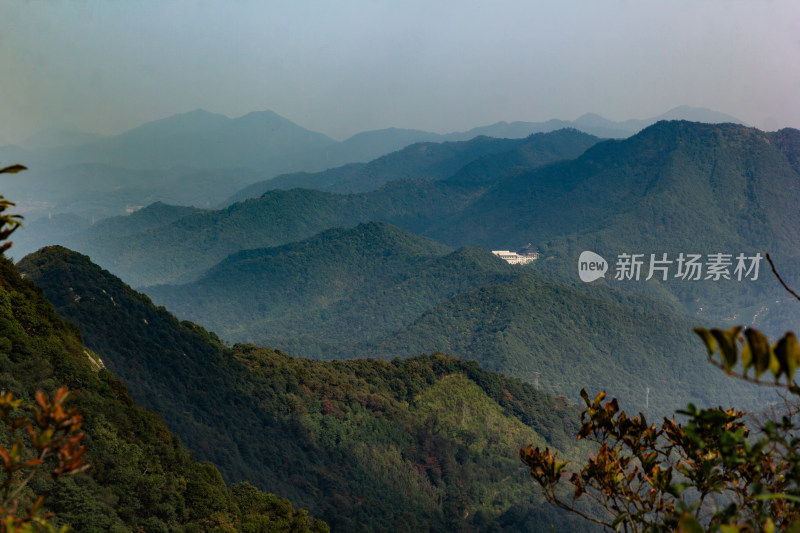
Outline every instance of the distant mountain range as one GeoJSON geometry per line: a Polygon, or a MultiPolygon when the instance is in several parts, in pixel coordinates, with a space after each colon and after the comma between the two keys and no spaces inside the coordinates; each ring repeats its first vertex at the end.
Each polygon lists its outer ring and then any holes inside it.
{"type": "Polygon", "coordinates": [[[563,159],[572,159],[600,139],[580,132],[572,127],[546,133],[536,133],[521,139],[500,139],[484,136],[476,137],[468,141],[458,141],[417,143],[364,164],[353,164],[316,173],[299,173],[283,175],[250,185],[228,199],[224,205],[260,196],[269,191],[279,189],[287,190],[298,187],[341,193],[367,192],[372,191],[391,181],[408,180],[443,180],[458,174],[461,182],[489,182],[496,179],[498,172],[503,172],[513,167],[533,167],[563,159]]]}
{"type": "MultiPolygon", "coordinates": [[[[453,246],[478,245],[495,249],[519,246],[531,241],[552,249],[551,255],[571,257],[579,247],[595,247],[600,254],[642,247],[667,252],[702,244],[705,249],[744,247],[787,252],[798,248],[796,210],[800,145],[798,129],[767,133],[733,124],[714,125],[676,121],[661,122],[628,139],[601,142],[570,130],[532,137],[506,152],[479,156],[445,179],[388,182],[377,191],[350,195],[336,195],[307,190],[276,191],[222,210],[199,212],[146,231],[133,232],[128,242],[115,244],[113,232],[104,237],[81,235],[70,243],[137,285],[189,280],[228,255],[241,249],[273,246],[305,238],[328,228],[380,219],[453,246]],[[557,244],[570,236],[580,236],[578,241],[557,244]],[[154,276],[145,273],[149,265],[161,274],[154,276]],[[573,158],[547,166],[543,164],[573,158]]],[[[418,150],[400,151],[413,162],[418,150]]],[[[386,176],[391,174],[391,165],[385,165],[386,176]]],[[[396,167],[406,160],[398,157],[396,167]]]]}
{"type": "MultiPolygon", "coordinates": [[[[156,204],[127,217],[111,219],[66,238],[66,242],[138,286],[161,284],[183,285],[180,289],[152,289],[178,312],[218,329],[226,338],[263,341],[316,357],[341,356],[369,347],[387,356],[405,343],[421,350],[454,348],[476,354],[489,348],[503,354],[501,336],[480,334],[469,328],[459,340],[443,337],[425,346],[414,344],[414,328],[431,329],[425,322],[446,324],[440,316],[423,314],[438,307],[447,316],[469,292],[498,284],[479,277],[472,286],[448,277],[446,261],[429,271],[421,266],[420,282],[442,275],[442,284],[420,296],[402,280],[411,278],[392,267],[370,282],[365,277],[370,270],[351,270],[354,259],[369,257],[365,250],[327,265],[323,256],[335,256],[337,248],[353,249],[347,229],[369,221],[382,221],[453,247],[478,245],[490,249],[514,249],[533,241],[545,254],[535,268],[585,295],[612,302],[619,298],[603,290],[608,287],[646,296],[672,312],[690,314],[694,325],[764,322],[774,329],[787,323],[773,309],[784,296],[763,261],[758,281],[686,281],[681,279],[626,281],[613,279],[614,259],[621,253],[661,254],[771,252],[791,284],[800,278],[796,263],[800,222],[795,206],[800,200],[800,131],[789,129],[768,133],[739,125],[662,121],[627,139],[602,141],[571,129],[512,141],[478,138],[464,144],[419,145],[378,160],[371,175],[379,179],[398,174],[395,168],[446,168],[424,179],[388,181],[375,191],[344,195],[304,189],[273,191],[219,210],[196,210],[156,204]],[[611,270],[604,280],[583,286],[574,274],[579,253],[590,249],[609,259],[611,270]],[[385,296],[394,315],[378,316],[370,303],[385,296]],[[345,328],[365,320],[361,334],[345,328]],[[314,246],[326,251],[319,258],[313,255],[314,246]],[[358,317],[358,308],[374,310],[358,317]]],[[[515,362],[503,367],[488,364],[490,368],[523,373],[515,362]]],[[[427,260],[450,253],[438,244],[427,260]]]]}
{"type": "MultiPolygon", "coordinates": [[[[382,180],[391,175],[397,175],[396,167],[452,168],[471,160],[474,165],[466,165],[445,181],[425,180],[391,182],[378,191],[348,196],[309,190],[274,191],[261,198],[235,204],[221,210],[200,211],[178,219],[165,219],[161,225],[140,227],[140,216],[122,218],[119,223],[130,227],[124,242],[119,239],[119,228],[107,231],[108,226],[62,238],[59,242],[90,255],[101,265],[119,274],[136,286],[191,281],[228,255],[243,249],[274,246],[306,238],[328,228],[351,226],[373,220],[384,220],[413,231],[422,230],[433,222],[462,208],[475,197],[475,193],[488,185],[484,182],[522,165],[533,166],[576,157],[597,141],[595,137],[572,130],[534,135],[525,140],[501,142],[491,138],[480,138],[468,142],[431,146],[422,157],[415,148],[404,151],[412,160],[406,164],[403,158],[388,158],[395,165],[375,164],[375,179],[382,180]],[[513,149],[495,154],[498,144],[513,149]]],[[[26,254],[45,244],[54,244],[33,234],[28,244],[20,237],[13,250],[15,254],[26,254]]]]}
{"type": "MultiPolygon", "coordinates": [[[[794,207],[800,200],[800,131],[789,129],[769,133],[733,124],[714,125],[673,121],[658,123],[627,139],[598,142],[596,138],[571,130],[535,135],[525,140],[505,141],[481,138],[466,143],[480,155],[443,180],[434,174],[427,179],[390,181],[375,191],[346,195],[299,189],[276,191],[218,210],[180,212],[162,205],[64,238],[64,242],[83,252],[137,286],[191,283],[229,255],[248,249],[275,247],[308,238],[331,227],[349,228],[368,221],[384,221],[451,246],[479,245],[489,249],[515,249],[531,241],[541,248],[545,257],[539,267],[566,283],[575,283],[577,256],[584,250],[593,250],[611,261],[611,274],[597,283],[651,296],[708,323],[755,322],[779,330],[799,316],[789,311],[786,321],[771,310],[784,296],[762,262],[759,281],[688,282],[678,279],[631,282],[613,280],[614,259],[620,253],[667,254],[674,259],[678,253],[772,253],[789,281],[800,279],[796,261],[800,220],[794,207]],[[498,144],[512,149],[493,153],[498,144]]],[[[380,180],[406,165],[424,169],[426,160],[415,146],[377,161],[372,176],[380,180]]],[[[433,168],[463,161],[468,153],[446,143],[428,146],[433,168]]]]}
{"type": "MultiPolygon", "coordinates": [[[[420,142],[365,163],[355,163],[315,173],[298,173],[286,174],[252,184],[239,191],[224,202],[223,206],[250,198],[259,197],[268,191],[278,189],[287,190],[298,187],[340,193],[365,192],[375,190],[387,182],[399,180],[434,180],[447,178],[469,163],[484,156],[509,152],[524,144],[527,139],[499,139],[480,136],[468,141],[452,142],[420,142]]],[[[552,157],[558,159],[561,153],[552,157]]]]}
{"type": "MultiPolygon", "coordinates": [[[[415,143],[425,142],[465,141],[480,136],[512,139],[567,128],[574,128],[598,137],[613,138],[627,137],[661,120],[684,120],[712,123],[744,123],[735,117],[704,108],[680,106],[655,117],[615,122],[590,112],[573,121],[555,119],[543,122],[499,122],[465,131],[441,134],[419,130],[391,128],[361,132],[343,141],[336,141],[321,133],[310,131],[271,111],[252,112],[234,119],[200,109],[147,123],[118,135],[107,137],[71,130],[50,130],[41,132],[23,141],[20,146],[38,157],[55,160],[62,158],[57,164],[78,163],[101,163],[133,169],[155,169],[177,167],[212,169],[242,167],[262,170],[278,168],[287,164],[309,162],[337,166],[352,162],[366,162],[415,143]]],[[[291,170],[318,170],[314,168],[296,168],[291,170]]],[[[6,146],[0,150],[8,150],[14,147],[6,146]]]]}
{"type": "MultiPolygon", "coordinates": [[[[465,141],[481,135],[499,138],[524,138],[531,134],[570,127],[602,137],[626,137],[662,118],[669,118],[721,122],[739,122],[735,118],[705,109],[679,107],[660,117],[616,123],[593,115],[587,115],[575,121],[563,121],[498,123],[464,132],[443,134],[393,128],[360,133],[344,141],[336,141],[321,133],[310,131],[270,111],[255,112],[233,119],[201,109],[148,123],[116,136],[104,137],[72,131],[45,131],[26,140],[22,146],[0,146],[0,160],[26,164],[30,169],[24,180],[11,181],[4,186],[4,194],[15,198],[20,208],[32,218],[63,213],[77,214],[88,220],[116,215],[156,201],[203,207],[216,205],[249,184],[296,172],[317,172],[351,163],[363,163],[419,142],[465,141]],[[92,178],[99,187],[86,188],[86,177],[92,178]]],[[[357,182],[337,190],[347,192],[364,190],[364,184],[357,182]]]]}

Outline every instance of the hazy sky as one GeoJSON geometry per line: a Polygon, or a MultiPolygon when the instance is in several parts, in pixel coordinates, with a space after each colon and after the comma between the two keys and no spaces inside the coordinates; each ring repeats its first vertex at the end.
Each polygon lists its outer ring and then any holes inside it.
{"type": "Polygon", "coordinates": [[[442,132],[458,131],[503,120],[573,119],[590,111],[614,120],[651,117],[679,105],[702,106],[729,113],[759,128],[800,127],[800,3],[796,0],[583,0],[579,1],[359,0],[211,1],[189,0],[0,0],[0,141],[17,141],[47,127],[70,128],[106,134],[119,132],[151,120],[199,108],[235,117],[251,111],[270,109],[307,128],[340,138],[365,130],[394,126],[442,132]]]}

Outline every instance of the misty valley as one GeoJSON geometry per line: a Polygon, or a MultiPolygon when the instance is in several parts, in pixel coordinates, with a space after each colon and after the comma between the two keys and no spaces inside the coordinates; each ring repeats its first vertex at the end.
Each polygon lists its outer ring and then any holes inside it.
{"type": "Polygon", "coordinates": [[[684,106],[648,120],[615,122],[591,114],[572,121],[499,123],[449,135],[401,129],[365,131],[340,142],[266,110],[233,119],[201,110],[159,119],[113,137],[50,132],[0,149],[3,177],[3,257],[0,263],[0,381],[0,409],[0,467],[5,467],[4,505],[33,509],[17,523],[90,532],[447,531],[764,531],[789,530],[800,522],[800,454],[795,437],[800,346],[791,331],[800,323],[800,304],[788,290],[800,288],[800,129],[759,130],[714,111],[684,106]],[[59,404],[62,386],[69,390],[74,412],[59,404]],[[769,423],[745,425],[745,412],[769,423]]]}

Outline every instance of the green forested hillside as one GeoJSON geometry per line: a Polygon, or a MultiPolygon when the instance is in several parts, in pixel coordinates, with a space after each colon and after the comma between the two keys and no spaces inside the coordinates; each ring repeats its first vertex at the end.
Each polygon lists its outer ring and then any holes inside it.
{"type": "Polygon", "coordinates": [[[482,367],[526,380],[551,393],[567,395],[576,402],[581,386],[604,391],[634,409],[656,418],[682,408],[690,401],[698,405],[734,405],[744,408],[757,408],[775,399],[771,392],[748,384],[734,383],[706,362],[705,355],[692,330],[698,323],[656,300],[600,289],[591,295],[558,282],[535,270],[529,270],[512,281],[493,284],[455,296],[429,309],[410,325],[386,335],[383,339],[350,347],[354,352],[367,351],[386,357],[406,356],[421,351],[439,350],[479,362],[482,367]]]}
{"type": "Polygon", "coordinates": [[[228,349],[211,334],[188,322],[179,323],[174,317],[80,255],[54,246],[26,258],[19,266],[26,275],[41,284],[61,315],[83,327],[86,341],[145,404],[160,411],[168,423],[200,458],[214,460],[228,481],[244,479],[288,497],[328,522],[334,531],[486,531],[501,528],[511,531],[549,531],[552,523],[578,532],[584,526],[541,504],[515,454],[522,443],[545,443],[570,455],[571,437],[578,421],[575,408],[519,380],[481,370],[477,364],[442,355],[423,356],[389,362],[376,359],[330,362],[297,359],[270,349],[241,344],[228,349]]]}
{"type": "Polygon", "coordinates": [[[566,130],[556,135],[540,133],[521,139],[498,139],[481,136],[462,142],[418,143],[363,164],[353,164],[316,173],[302,173],[285,175],[251,185],[231,197],[231,202],[259,196],[270,190],[300,187],[342,193],[364,192],[377,189],[386,182],[401,180],[438,180],[448,178],[473,161],[488,160],[498,166],[508,167],[515,165],[536,166],[561,159],[575,157],[599,140],[595,137],[573,130],[566,130]]]}
{"type": "Polygon", "coordinates": [[[784,296],[764,260],[758,282],[689,282],[672,277],[667,282],[614,282],[613,261],[620,253],[667,254],[673,261],[679,253],[770,254],[790,271],[800,248],[800,220],[796,206],[800,199],[800,176],[797,166],[800,131],[788,129],[772,133],[730,124],[715,125],[664,121],[624,141],[607,141],[596,145],[575,160],[506,177],[461,213],[422,233],[446,243],[461,239],[485,246],[498,242],[516,242],[525,238],[539,243],[548,260],[542,264],[553,272],[574,280],[578,256],[584,249],[598,252],[613,264],[605,282],[598,282],[678,302],[700,320],[717,322],[737,315],[740,322],[750,323],[760,308],[784,296]]]}
{"type": "MultiPolygon", "coordinates": [[[[454,216],[465,209],[495,181],[508,172],[518,172],[520,166],[531,167],[566,158],[576,157],[598,140],[594,137],[571,130],[531,136],[514,150],[478,158],[458,179],[435,181],[424,179],[394,181],[375,191],[360,194],[342,195],[309,190],[271,191],[259,198],[236,203],[222,210],[194,213],[157,227],[137,228],[137,222],[131,218],[130,224],[136,231],[120,229],[127,237],[123,240],[115,233],[98,235],[87,232],[65,240],[65,244],[91,256],[97,263],[113,271],[135,286],[192,281],[227,256],[240,250],[277,246],[309,237],[331,227],[350,227],[362,222],[378,220],[392,223],[410,231],[421,233],[442,219],[454,216]]],[[[500,141],[484,139],[481,143],[489,145],[500,141]]]]}
{"type": "Polygon", "coordinates": [[[121,237],[164,225],[198,212],[198,208],[166,204],[162,202],[156,202],[125,216],[112,217],[100,220],[95,223],[87,230],[87,234],[94,236],[113,235],[117,237],[121,237]]]}
{"type": "Polygon", "coordinates": [[[222,338],[277,347],[297,355],[319,359],[352,359],[365,353],[387,359],[441,351],[479,362],[483,367],[539,384],[544,390],[576,399],[582,386],[597,387],[652,415],[665,415],[691,401],[700,405],[731,404],[751,408],[768,396],[768,392],[730,384],[707,364],[691,328],[701,324],[684,316],[679,307],[645,296],[628,296],[605,285],[574,287],[548,275],[537,263],[525,268],[512,266],[480,248],[463,248],[451,253],[443,246],[383,223],[371,223],[345,230],[329,230],[307,240],[275,248],[247,251],[232,255],[193,284],[148,288],[155,301],[182,316],[219,332],[222,338]]]}
{"type": "Polygon", "coordinates": [[[348,179],[351,175],[358,175],[362,173],[367,165],[366,163],[351,163],[338,167],[332,168],[319,172],[296,172],[277,176],[248,185],[226,199],[219,207],[224,207],[234,203],[261,196],[269,191],[278,189],[287,190],[294,188],[305,188],[331,192],[331,188],[340,181],[348,179]]]}
{"type": "MultiPolygon", "coordinates": [[[[105,368],[99,356],[83,347],[78,328],[59,319],[50,303],[30,281],[21,279],[14,266],[6,258],[0,258],[0,388],[30,402],[37,389],[51,396],[58,387],[66,386],[77,395],[76,404],[83,419],[90,468],[84,473],[54,481],[43,471],[28,485],[34,493],[46,495],[45,507],[57,514],[56,523],[69,525],[76,532],[150,532],[263,531],[270,527],[277,531],[324,531],[328,528],[321,522],[314,523],[301,512],[295,511],[289,502],[259,492],[250,485],[242,484],[229,491],[215,466],[205,463],[198,463],[167,428],[159,416],[137,407],[124,384],[105,368]]],[[[4,426],[2,432],[3,445],[8,445],[8,431],[4,426]]]]}
{"type": "Polygon", "coordinates": [[[588,286],[576,281],[577,255],[588,248],[613,261],[618,253],[772,253],[795,287],[799,221],[794,206],[800,199],[800,131],[764,132],[739,126],[664,121],[627,140],[600,142],[578,157],[536,169],[522,150],[479,158],[443,180],[394,181],[371,193],[344,195],[304,190],[278,191],[216,211],[195,212],[140,231],[126,231],[124,238],[99,233],[84,241],[98,259],[126,272],[135,283],[197,280],[178,289],[158,289],[208,321],[217,320],[225,337],[239,331],[313,356],[375,359],[330,363],[294,359],[281,352],[244,345],[229,348],[202,328],[179,321],[81,256],[55,247],[25,259],[19,266],[45,288],[63,316],[82,325],[88,343],[145,404],[163,413],[167,422],[201,458],[215,461],[228,481],[246,479],[293,501],[340,529],[462,529],[549,523],[546,513],[516,479],[513,460],[480,439],[487,430],[498,446],[511,446],[510,434],[565,447],[563,410],[571,408],[521,382],[479,370],[477,365],[439,355],[386,362],[379,360],[443,350],[540,385],[541,390],[571,397],[583,386],[602,388],[652,415],[670,412],[690,401],[753,408],[772,400],[767,390],[730,382],[703,363],[704,351],[690,333],[692,327],[773,319],[775,301],[784,297],[762,262],[759,282],[615,281],[612,273],[588,286]],[[384,220],[452,245],[464,242],[507,249],[532,241],[541,247],[545,256],[533,266],[515,270],[478,248],[452,249],[376,222],[352,228],[364,220],[384,220]],[[488,505],[485,486],[496,492],[488,505]]]}
{"type": "Polygon", "coordinates": [[[584,242],[596,240],[604,246],[658,246],[667,251],[698,241],[704,246],[720,246],[745,243],[774,249],[783,246],[798,246],[798,232],[788,230],[800,224],[797,213],[787,208],[796,203],[800,194],[796,164],[798,130],[786,129],[772,134],[733,124],[706,124],[683,122],[661,122],[628,139],[600,142],[575,160],[506,177],[460,214],[429,230],[429,234],[444,242],[467,241],[482,245],[530,238],[537,242],[579,234],[584,242]],[[511,224],[507,215],[509,209],[517,215],[511,224]]]}
{"type": "Polygon", "coordinates": [[[122,241],[113,233],[89,238],[80,248],[106,267],[126,274],[126,278],[135,285],[191,281],[228,255],[244,249],[277,245],[302,239],[331,227],[355,225],[365,218],[360,207],[349,197],[308,190],[297,189],[289,191],[273,191],[261,198],[238,203],[222,210],[198,212],[161,226],[150,228],[130,234],[122,241]]]}
{"type": "MultiPolygon", "coordinates": [[[[595,298],[615,301],[614,291],[600,290],[595,286],[645,294],[653,307],[666,304],[695,316],[686,326],[770,322],[774,335],[792,324],[775,323],[773,307],[784,295],[763,261],[758,282],[661,280],[613,281],[613,259],[620,253],[708,253],[771,252],[793,282],[798,221],[791,203],[798,203],[798,130],[769,133],[731,124],[716,125],[662,121],[628,140],[598,143],[576,159],[532,170],[504,164],[521,158],[519,150],[499,161],[491,155],[471,163],[445,181],[391,182],[378,191],[360,195],[337,195],[303,190],[279,191],[218,211],[198,213],[119,241],[107,236],[96,250],[105,258],[128,270],[137,280],[197,275],[220,260],[225,250],[277,245],[284,238],[297,240],[325,225],[353,225],[367,217],[395,221],[398,226],[431,235],[501,247],[530,240],[541,246],[545,256],[535,267],[595,298]],[[606,279],[587,286],[576,281],[577,254],[588,248],[604,255],[612,264],[606,279]]],[[[311,255],[293,260],[288,286],[296,293],[272,291],[269,278],[259,278],[255,262],[248,263],[241,285],[229,293],[217,286],[206,301],[200,284],[176,296],[191,302],[199,319],[217,322],[226,333],[244,324],[255,325],[272,311],[274,321],[248,339],[263,339],[308,355],[336,357],[359,356],[359,349],[340,340],[349,334],[357,343],[394,324],[399,334],[426,311],[413,306],[379,308],[387,285],[363,284],[359,277],[343,278],[338,265],[324,265],[311,255]],[[321,296],[344,285],[364,290],[349,308],[335,307],[321,296]],[[321,280],[313,294],[297,288],[312,279],[321,280]],[[365,332],[359,336],[355,327],[364,324],[365,332]]],[[[491,308],[478,308],[472,328],[456,329],[460,338],[445,343],[419,335],[411,345],[427,351],[453,344],[468,351],[488,341],[465,341],[481,336],[476,328],[491,315],[491,308]]],[[[513,351],[493,340],[493,354],[502,359],[526,351],[525,335],[511,340],[513,351]]],[[[219,279],[228,284],[235,276],[230,271],[219,279]]],[[[509,363],[509,371],[517,372],[521,364],[509,363]]],[[[555,142],[562,137],[541,136],[555,142]]],[[[656,318],[650,327],[659,330],[656,318]]]]}
{"type": "Polygon", "coordinates": [[[464,248],[454,251],[443,245],[404,231],[385,223],[371,222],[349,229],[331,229],[306,240],[274,248],[244,251],[230,256],[194,283],[177,286],[150,287],[148,292],[155,302],[166,307],[181,317],[200,323],[232,341],[244,341],[279,347],[301,356],[318,358],[351,357],[358,355],[342,353],[341,344],[374,338],[407,325],[432,306],[453,295],[512,277],[516,269],[481,249],[464,248]]]}
{"type": "Polygon", "coordinates": [[[526,141],[519,139],[495,139],[487,137],[477,137],[469,141],[436,143],[430,142],[413,144],[401,150],[383,156],[364,164],[352,164],[315,173],[297,173],[278,176],[268,180],[252,184],[231,197],[230,202],[239,201],[260,196],[270,190],[279,189],[289,189],[298,187],[342,193],[364,192],[377,189],[386,182],[400,180],[435,180],[447,178],[467,164],[486,155],[512,151],[526,141]]]}

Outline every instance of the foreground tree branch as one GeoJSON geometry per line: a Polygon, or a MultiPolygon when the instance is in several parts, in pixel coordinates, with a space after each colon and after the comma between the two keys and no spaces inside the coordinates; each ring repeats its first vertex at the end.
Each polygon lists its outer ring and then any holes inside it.
{"type": "MultiPolygon", "coordinates": [[[[44,496],[27,496],[29,483],[42,468],[49,464],[50,475],[54,478],[72,475],[85,471],[89,466],[83,462],[86,447],[82,442],[86,434],[81,430],[82,417],[75,408],[65,406],[70,396],[66,388],[59,388],[51,402],[42,391],[37,391],[35,404],[26,404],[10,392],[0,395],[0,418],[15,440],[11,448],[0,447],[0,529],[2,533],[38,531],[57,531],[48,520],[52,514],[42,512],[44,496]]],[[[64,527],[59,531],[66,532],[68,528],[64,527]]]]}
{"type": "MultiPolygon", "coordinates": [[[[567,474],[567,463],[558,461],[554,453],[529,446],[518,453],[549,502],[608,528],[632,532],[649,531],[721,531],[725,533],[752,531],[800,531],[800,428],[792,421],[797,405],[778,421],[770,420],[758,427],[760,438],[753,440],[744,422],[744,412],[721,409],[699,409],[690,404],[680,415],[685,415],[687,421],[681,425],[673,418],[665,418],[660,425],[648,424],[643,414],[631,418],[620,408],[616,399],[606,400],[604,391],[593,399],[582,389],[581,394],[586,406],[577,438],[594,442],[598,452],[576,470],[567,474]],[[580,502],[587,497],[603,511],[602,516],[585,511],[580,502]],[[571,499],[564,489],[571,490],[571,499]]],[[[737,378],[782,388],[799,397],[800,389],[794,381],[795,370],[800,366],[800,346],[794,333],[789,332],[772,345],[759,330],[736,327],[726,330],[696,328],[696,332],[706,345],[709,361],[737,378]],[[769,370],[775,383],[758,381],[769,370]]]]}

